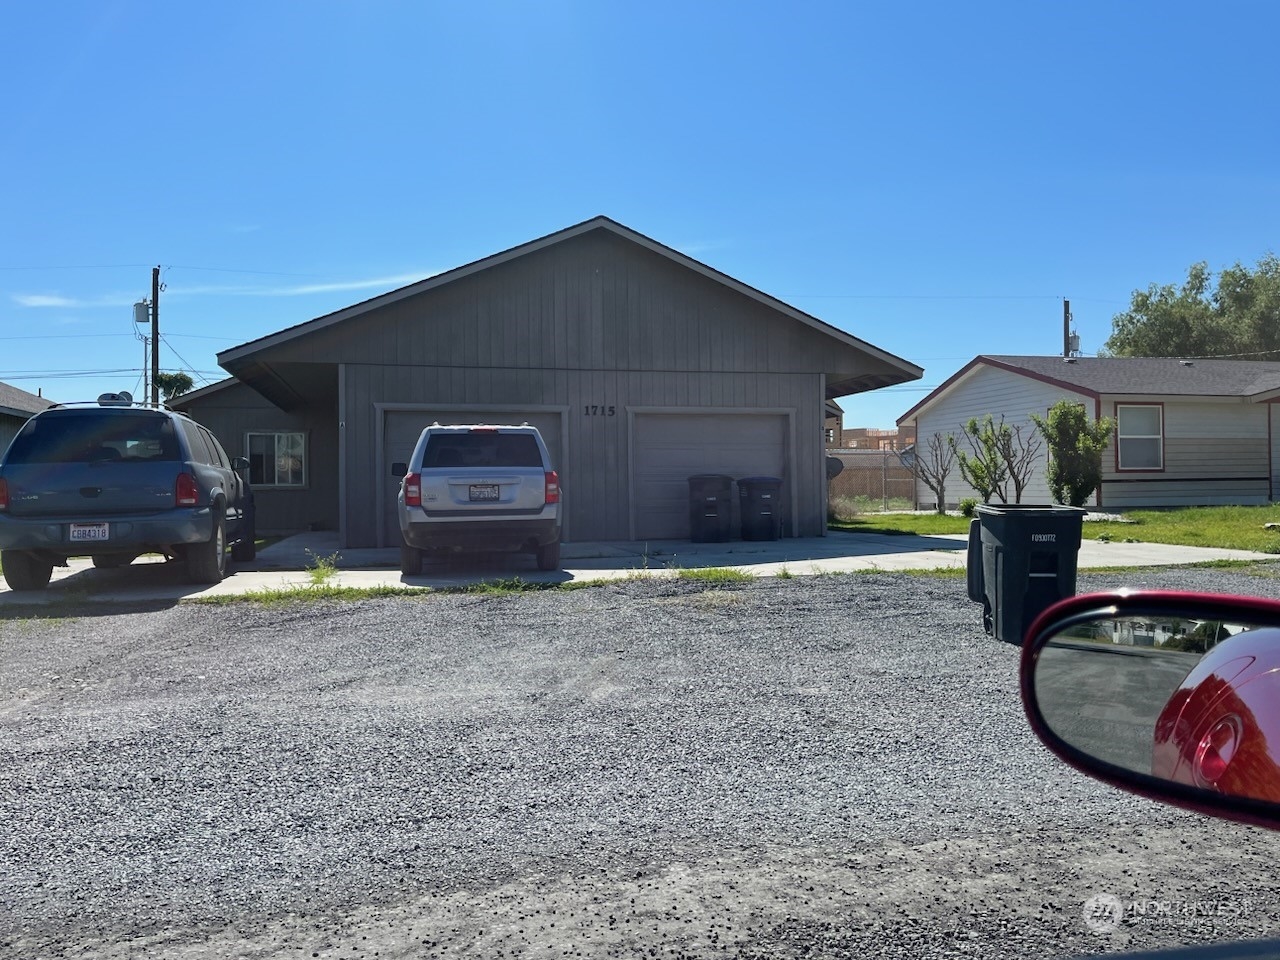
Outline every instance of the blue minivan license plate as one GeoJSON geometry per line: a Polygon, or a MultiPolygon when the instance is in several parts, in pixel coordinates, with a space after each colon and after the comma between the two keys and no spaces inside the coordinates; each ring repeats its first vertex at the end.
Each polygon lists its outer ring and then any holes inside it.
{"type": "Polygon", "coordinates": [[[473,484],[469,486],[469,499],[472,501],[499,501],[499,486],[496,484],[473,484]]]}
{"type": "Polygon", "coordinates": [[[93,542],[109,540],[109,524],[104,522],[99,524],[70,524],[69,539],[73,542],[93,542]]]}

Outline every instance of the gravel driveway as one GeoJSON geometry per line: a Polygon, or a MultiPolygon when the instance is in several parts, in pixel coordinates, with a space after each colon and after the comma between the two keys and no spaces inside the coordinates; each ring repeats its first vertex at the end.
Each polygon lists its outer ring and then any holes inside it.
{"type": "MultiPolygon", "coordinates": [[[[765,580],[718,589],[681,581],[628,582],[576,591],[499,596],[457,595],[283,608],[186,606],[0,623],[0,957],[801,957],[1045,957],[1280,933],[1280,899],[1274,884],[1280,835],[1201,818],[1112,791],[1058,765],[1027,732],[1016,693],[1016,649],[987,639],[961,581],[876,574],[765,580]],[[1099,893],[1139,902],[1147,912],[1108,934],[1091,933],[1081,917],[1084,901],[1099,893]],[[1216,905],[1193,917],[1170,912],[1189,900],[1216,905]]],[[[1128,585],[1280,594],[1280,581],[1213,569],[1081,576],[1080,591],[1128,585]]]]}

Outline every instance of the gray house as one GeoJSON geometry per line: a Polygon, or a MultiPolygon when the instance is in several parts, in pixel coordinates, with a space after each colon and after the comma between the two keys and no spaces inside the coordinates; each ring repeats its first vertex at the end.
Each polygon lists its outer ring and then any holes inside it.
{"type": "MultiPolygon", "coordinates": [[[[1103,482],[1095,498],[1098,506],[1115,509],[1149,506],[1261,504],[1273,501],[1280,486],[1280,422],[1273,411],[1280,396],[1280,363],[1230,360],[1185,360],[1162,358],[1065,358],[1058,356],[978,356],[897,420],[900,426],[915,425],[918,454],[924,456],[929,439],[936,434],[960,436],[967,419],[989,413],[1011,425],[1022,425],[1025,436],[1035,430],[1029,416],[1032,411],[1043,416],[1051,405],[1065,398],[1082,404],[1095,419],[1105,416],[1117,421],[1113,439],[1103,456],[1103,482]]],[[[1047,504],[1050,498],[1045,477],[1047,455],[1040,459],[1022,501],[1047,504]]],[[[952,505],[975,494],[956,469],[947,482],[947,501],[952,505]]],[[[932,506],[936,496],[917,480],[917,503],[932,506]]]]}
{"type": "Polygon", "coordinates": [[[687,476],[708,472],[782,477],[790,533],[811,536],[825,532],[826,490],[823,431],[827,400],[920,378],[921,369],[605,217],[598,218],[218,354],[218,361],[234,378],[183,396],[174,403],[214,430],[229,450],[250,458],[262,530],[337,529],[344,547],[397,545],[394,462],[407,460],[421,428],[431,423],[530,422],[544,434],[562,477],[565,540],[687,538],[687,476]]]}
{"type": "Polygon", "coordinates": [[[32,415],[52,406],[52,402],[40,396],[31,394],[4,383],[0,383],[0,456],[5,451],[15,435],[32,415]]]}

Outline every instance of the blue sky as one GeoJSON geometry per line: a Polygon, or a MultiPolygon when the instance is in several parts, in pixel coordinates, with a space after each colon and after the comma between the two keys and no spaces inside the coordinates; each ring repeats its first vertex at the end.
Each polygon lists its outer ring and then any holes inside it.
{"type": "Polygon", "coordinates": [[[1085,354],[1097,352],[1135,287],[1179,281],[1196,260],[1218,268],[1280,249],[1280,124],[1276,124],[1274,38],[1280,34],[1280,7],[1267,3],[671,3],[619,4],[574,0],[508,3],[230,3],[219,6],[101,1],[10,5],[0,43],[0,173],[0,380],[59,399],[90,399],[105,390],[140,389],[141,345],[134,337],[131,304],[149,293],[151,265],[163,266],[162,366],[218,380],[217,351],[603,213],[925,368],[920,383],[845,399],[848,425],[885,427],[977,353],[1060,353],[1062,298],[1069,298],[1085,354]]]}

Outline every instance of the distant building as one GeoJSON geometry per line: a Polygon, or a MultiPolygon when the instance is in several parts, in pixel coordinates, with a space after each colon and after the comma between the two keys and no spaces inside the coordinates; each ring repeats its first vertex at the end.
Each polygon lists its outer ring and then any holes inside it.
{"type": "Polygon", "coordinates": [[[867,450],[901,451],[915,443],[915,433],[913,424],[897,429],[859,428],[842,428],[838,434],[840,440],[836,443],[831,443],[831,431],[828,429],[828,446],[848,449],[867,450]]]}
{"type": "Polygon", "coordinates": [[[31,394],[5,383],[0,382],[0,455],[7,448],[12,439],[31,416],[53,405],[52,402],[38,395],[31,394]]]}

